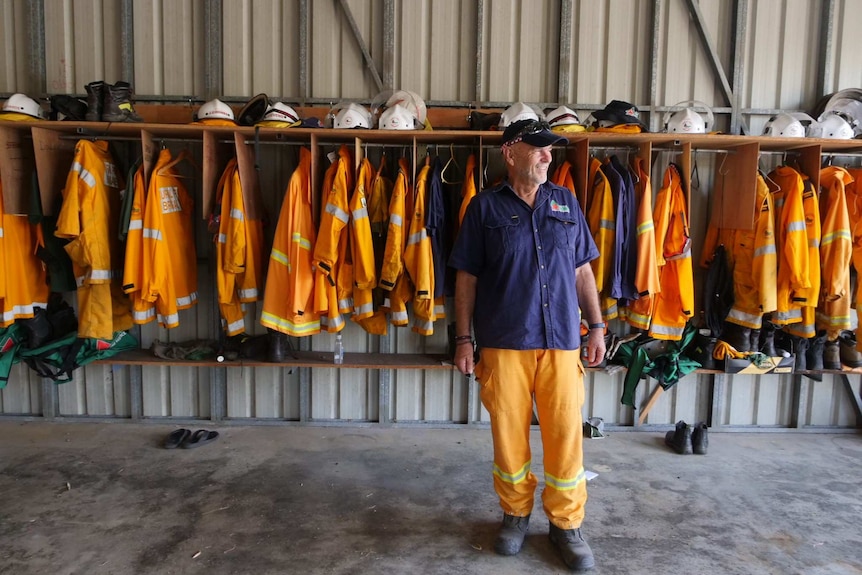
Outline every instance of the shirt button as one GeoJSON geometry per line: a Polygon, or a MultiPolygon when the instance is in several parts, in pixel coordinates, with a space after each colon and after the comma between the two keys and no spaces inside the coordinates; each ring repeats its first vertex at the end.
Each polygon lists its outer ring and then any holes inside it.
{"type": "Polygon", "coordinates": [[[544,269],[545,267],[544,265],[540,265],[540,269],[544,269]]]}
{"type": "Polygon", "coordinates": [[[543,289],[546,289],[547,287],[546,283],[545,285],[544,283],[542,286],[543,289]]]}
{"type": "Polygon", "coordinates": [[[548,305],[547,302],[546,304],[545,302],[544,307],[546,307],[547,309],[548,305]]]}
{"type": "Polygon", "coordinates": [[[542,248],[542,246],[538,246],[538,249],[541,250],[542,248]]]}

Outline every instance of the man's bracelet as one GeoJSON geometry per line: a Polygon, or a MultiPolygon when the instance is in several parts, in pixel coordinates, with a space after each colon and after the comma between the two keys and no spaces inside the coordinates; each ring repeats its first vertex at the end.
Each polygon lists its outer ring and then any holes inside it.
{"type": "Polygon", "coordinates": [[[598,323],[590,323],[588,327],[589,327],[590,330],[595,329],[603,329],[607,326],[604,322],[600,322],[598,323]]]}
{"type": "Polygon", "coordinates": [[[468,339],[466,340],[462,340],[456,341],[456,344],[454,345],[468,344],[472,345],[475,343],[472,339],[468,339]]]}
{"type": "Polygon", "coordinates": [[[454,339],[456,341],[469,340],[473,339],[471,335],[458,335],[460,336],[455,336],[454,339]]]}

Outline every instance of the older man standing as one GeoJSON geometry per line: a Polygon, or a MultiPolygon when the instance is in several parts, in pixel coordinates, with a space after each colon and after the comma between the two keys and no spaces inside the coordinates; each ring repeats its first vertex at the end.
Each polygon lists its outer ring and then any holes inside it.
{"type": "Polygon", "coordinates": [[[468,208],[449,262],[457,270],[455,304],[456,311],[455,364],[463,374],[475,372],[481,388],[481,399],[490,416],[494,448],[494,486],[505,516],[494,549],[503,556],[519,553],[527,532],[538,480],[531,471],[530,429],[534,399],[543,443],[545,487],[542,493],[543,508],[550,522],[549,537],[571,570],[588,570],[595,565],[593,554],[580,532],[587,497],[582,448],[583,435],[581,410],[584,396],[580,326],[582,313],[591,331],[583,356],[589,366],[598,363],[605,353],[604,332],[595,280],[589,262],[599,255],[579,206],[570,191],[547,181],[552,145],[568,141],[552,132],[544,121],[522,120],[510,124],[502,135],[502,154],[509,175],[504,182],[476,196],[468,208]]]}

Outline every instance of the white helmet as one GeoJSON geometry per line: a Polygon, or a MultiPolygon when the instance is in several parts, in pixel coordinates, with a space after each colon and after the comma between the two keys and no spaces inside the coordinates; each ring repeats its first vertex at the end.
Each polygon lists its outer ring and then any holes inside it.
{"type": "Polygon", "coordinates": [[[18,113],[24,114],[36,118],[45,120],[46,116],[40,104],[31,98],[21,93],[15,93],[4,103],[2,108],[3,112],[18,113]]]}
{"type": "Polygon", "coordinates": [[[407,90],[397,90],[390,95],[385,103],[386,107],[391,107],[398,104],[405,108],[418,120],[420,124],[424,124],[427,118],[427,108],[423,99],[415,92],[407,90]]]}
{"type": "Polygon", "coordinates": [[[812,117],[804,113],[795,112],[793,113],[781,113],[771,117],[764,126],[763,135],[775,137],[793,137],[791,138],[804,137],[806,134],[806,128],[811,125],[814,121],[812,117]]]}
{"type": "Polygon", "coordinates": [[[567,125],[580,125],[581,123],[579,118],[576,112],[567,106],[559,106],[559,107],[547,113],[545,117],[551,127],[567,125]]]}
{"type": "Polygon", "coordinates": [[[276,102],[267,109],[261,121],[274,121],[290,123],[292,124],[300,121],[299,115],[294,108],[281,102],[276,102]]]}
{"type": "Polygon", "coordinates": [[[198,110],[196,115],[197,121],[208,119],[216,119],[235,120],[234,111],[226,104],[217,98],[204,103],[198,110]]]}
{"type": "Polygon", "coordinates": [[[334,118],[333,124],[333,128],[340,129],[364,128],[368,129],[371,125],[371,116],[366,108],[353,102],[349,102],[341,106],[334,118]]]}
{"type": "Polygon", "coordinates": [[[537,120],[541,119],[539,113],[532,107],[522,102],[516,102],[508,107],[501,115],[500,120],[498,125],[500,129],[503,129],[513,122],[526,119],[533,120],[537,120]]]}
{"type": "Polygon", "coordinates": [[[378,127],[381,129],[392,130],[411,130],[416,129],[416,124],[418,120],[411,111],[399,104],[396,104],[387,108],[380,116],[378,127]]]}
{"type": "Polygon", "coordinates": [[[707,133],[714,127],[714,116],[710,107],[702,102],[694,100],[678,102],[675,106],[688,106],[672,112],[667,112],[664,117],[664,121],[665,131],[669,133],[707,133]],[[706,118],[695,109],[698,108],[703,108],[706,114],[706,118]]]}
{"type": "Polygon", "coordinates": [[[859,136],[862,132],[862,90],[852,88],[838,91],[829,98],[824,107],[822,116],[829,112],[839,112],[843,114],[845,118],[854,130],[854,137],[859,136]]]}
{"type": "Polygon", "coordinates": [[[843,113],[835,111],[826,112],[818,118],[818,121],[811,124],[808,131],[808,137],[828,139],[854,139],[854,129],[851,123],[853,120],[847,117],[843,113]]]}

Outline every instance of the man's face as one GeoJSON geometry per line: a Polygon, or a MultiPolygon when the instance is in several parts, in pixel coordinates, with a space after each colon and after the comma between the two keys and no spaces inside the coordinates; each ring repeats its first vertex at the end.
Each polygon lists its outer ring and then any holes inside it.
{"type": "Polygon", "coordinates": [[[514,177],[537,186],[547,181],[549,167],[552,160],[551,152],[552,146],[535,147],[524,142],[520,142],[508,147],[507,162],[514,177]]]}

